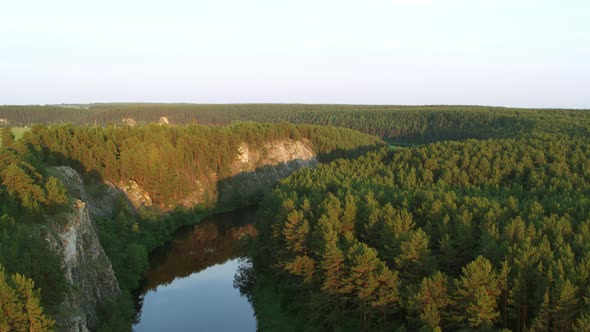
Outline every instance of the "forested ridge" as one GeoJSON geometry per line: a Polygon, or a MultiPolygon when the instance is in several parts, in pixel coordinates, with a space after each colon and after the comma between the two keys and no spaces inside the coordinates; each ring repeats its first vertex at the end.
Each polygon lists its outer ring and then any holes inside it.
{"type": "MultiPolygon", "coordinates": [[[[115,182],[131,178],[145,188],[153,197],[158,206],[172,205],[195,185],[202,175],[214,172],[221,178],[230,176],[227,166],[236,159],[237,148],[244,142],[253,147],[264,147],[265,142],[276,140],[307,140],[320,160],[330,161],[338,157],[354,157],[384,143],[378,138],[348,129],[305,125],[241,123],[235,123],[230,126],[207,127],[199,125],[181,126],[95,127],[81,127],[70,125],[34,126],[18,141],[8,127],[2,129],[0,153],[0,309],[0,330],[19,331],[31,327],[33,332],[51,330],[54,322],[50,317],[57,315],[67,288],[59,257],[49,249],[46,238],[48,219],[56,220],[68,213],[73,202],[60,179],[51,175],[51,166],[68,165],[77,170],[85,179],[94,196],[104,195],[102,182],[115,182]]],[[[107,299],[99,311],[99,331],[114,331],[129,330],[132,322],[133,308],[130,292],[138,288],[140,280],[148,267],[148,253],[168,239],[180,225],[191,223],[214,211],[239,207],[243,202],[218,206],[212,201],[163,214],[157,209],[133,211],[121,198],[112,208],[112,217],[101,217],[96,220],[100,240],[111,261],[123,293],[119,298],[107,299]]]]}
{"type": "Polygon", "coordinates": [[[38,123],[50,124],[71,123],[78,125],[121,125],[124,118],[130,118],[140,123],[158,122],[161,117],[167,117],[172,124],[186,124],[197,123],[207,125],[225,125],[235,121],[285,122],[345,127],[376,135],[388,140],[429,142],[446,139],[513,137],[517,134],[530,133],[538,130],[558,132],[577,132],[581,134],[589,134],[590,114],[587,110],[570,110],[532,109],[472,106],[379,106],[357,105],[257,104],[163,104],[138,103],[115,103],[107,104],[29,106],[0,106],[0,118],[10,119],[12,125],[20,126],[38,123]]]}
{"type": "Polygon", "coordinates": [[[383,149],[354,160],[339,160],[312,170],[301,170],[283,181],[261,204],[258,226],[261,233],[256,244],[255,262],[262,271],[272,271],[285,309],[298,318],[299,330],[390,330],[394,328],[412,330],[485,330],[508,329],[514,331],[590,331],[590,144],[587,137],[549,134],[537,134],[530,137],[522,138],[435,143],[411,148],[383,149]]]}
{"type": "Polygon", "coordinates": [[[278,140],[308,140],[321,161],[331,160],[337,157],[350,157],[357,156],[379,144],[384,144],[378,138],[347,129],[322,126],[279,124],[262,124],[250,122],[240,122],[227,126],[205,126],[199,125],[177,126],[166,126],[152,125],[137,127],[79,127],[70,125],[54,126],[35,126],[24,137],[25,144],[32,148],[47,165],[69,165],[86,176],[116,183],[131,179],[135,181],[151,195],[158,204],[175,204],[198,186],[198,180],[202,181],[213,171],[220,180],[232,176],[230,166],[236,158],[240,144],[245,143],[254,148],[263,148],[265,143],[278,140]]]}

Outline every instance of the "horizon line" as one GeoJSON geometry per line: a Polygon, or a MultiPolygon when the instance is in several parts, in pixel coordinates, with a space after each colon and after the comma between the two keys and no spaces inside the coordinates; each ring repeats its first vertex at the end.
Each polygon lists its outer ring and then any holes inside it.
{"type": "Polygon", "coordinates": [[[348,106],[371,107],[483,107],[492,108],[515,109],[544,110],[580,110],[585,111],[590,110],[590,107],[586,108],[550,107],[530,107],[516,106],[494,105],[472,104],[377,104],[349,103],[315,103],[293,102],[231,102],[227,103],[219,102],[185,102],[181,101],[177,102],[138,101],[116,101],[112,102],[104,101],[92,102],[80,103],[74,102],[70,103],[61,102],[63,103],[25,104],[0,104],[0,107],[13,106],[38,106],[45,107],[52,106],[63,107],[81,105],[87,106],[90,105],[113,105],[122,104],[129,105],[133,104],[150,105],[200,105],[204,106],[211,105],[219,106],[228,105],[298,105],[321,106],[348,106]]]}

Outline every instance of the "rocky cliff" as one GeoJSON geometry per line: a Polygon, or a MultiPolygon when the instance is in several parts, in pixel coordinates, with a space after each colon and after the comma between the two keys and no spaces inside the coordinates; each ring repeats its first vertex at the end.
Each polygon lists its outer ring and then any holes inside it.
{"type": "Polygon", "coordinates": [[[71,209],[66,213],[52,217],[49,223],[50,229],[47,236],[53,250],[62,258],[66,279],[69,285],[65,300],[62,306],[61,314],[56,318],[59,331],[86,331],[95,327],[98,322],[96,311],[98,305],[102,300],[119,294],[120,290],[112,268],[111,263],[100,244],[89,209],[88,199],[81,179],[77,172],[69,167],[56,167],[49,170],[55,175],[61,179],[73,199],[71,209]]]}
{"type": "Polygon", "coordinates": [[[216,190],[217,202],[221,204],[230,203],[241,205],[249,203],[260,197],[271,188],[273,184],[302,167],[316,167],[317,159],[308,142],[289,140],[278,140],[268,142],[257,148],[253,148],[244,143],[240,145],[236,154],[236,159],[231,166],[232,172],[231,176],[221,179],[217,179],[216,190]]]}
{"type": "MultiPolygon", "coordinates": [[[[272,185],[301,167],[313,167],[317,165],[318,161],[309,141],[305,140],[299,141],[289,139],[270,141],[257,146],[251,146],[245,143],[240,144],[234,153],[234,159],[228,167],[230,171],[228,175],[221,177],[212,169],[207,176],[200,179],[196,184],[193,191],[173,205],[165,206],[158,206],[163,210],[169,210],[177,206],[192,207],[198,204],[214,205],[231,203],[238,206],[250,203],[270,189],[272,185]]],[[[126,180],[117,184],[118,189],[123,192],[135,208],[150,207],[154,204],[149,192],[142,188],[140,184],[132,180],[126,180]]]]}

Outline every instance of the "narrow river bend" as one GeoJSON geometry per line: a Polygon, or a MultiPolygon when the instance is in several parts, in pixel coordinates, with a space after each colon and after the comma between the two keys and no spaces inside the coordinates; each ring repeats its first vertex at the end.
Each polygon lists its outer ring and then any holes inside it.
{"type": "Polygon", "coordinates": [[[256,231],[254,227],[255,207],[249,207],[229,213],[213,216],[195,225],[186,226],[178,230],[171,241],[154,251],[150,256],[150,269],[146,276],[138,297],[137,322],[132,329],[138,332],[165,331],[256,331],[256,320],[251,304],[234,285],[235,275],[248,266],[245,257],[244,238],[256,236],[256,231]]]}

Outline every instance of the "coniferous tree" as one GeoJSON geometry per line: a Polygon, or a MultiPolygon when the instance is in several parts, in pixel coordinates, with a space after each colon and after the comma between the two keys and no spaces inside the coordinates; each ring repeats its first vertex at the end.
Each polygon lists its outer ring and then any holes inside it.
{"type": "Polygon", "coordinates": [[[54,177],[49,177],[45,185],[45,187],[47,198],[47,206],[50,211],[55,211],[55,209],[66,204],[68,202],[68,198],[67,191],[62,182],[58,179],[54,177]]]}
{"type": "Polygon", "coordinates": [[[14,146],[15,141],[15,137],[10,127],[3,127],[0,131],[0,145],[4,147],[11,148],[14,146]]]}
{"type": "Polygon", "coordinates": [[[444,326],[443,322],[447,320],[449,316],[449,308],[452,304],[449,292],[449,281],[447,276],[439,271],[428,277],[424,278],[415,293],[410,296],[409,305],[412,318],[418,317],[422,323],[433,329],[444,326]]]}
{"type": "Polygon", "coordinates": [[[476,328],[481,327],[491,327],[499,315],[497,308],[497,299],[500,294],[497,277],[489,260],[479,255],[474,261],[466,265],[462,270],[462,274],[459,279],[455,281],[456,293],[455,293],[457,308],[455,318],[459,323],[468,322],[469,326],[476,328]]]}
{"type": "Polygon", "coordinates": [[[39,296],[39,291],[34,289],[34,281],[19,274],[14,274],[9,279],[3,267],[0,264],[0,331],[21,331],[38,332],[53,331],[54,321],[50,319],[43,313],[43,309],[40,305],[39,296]]]}
{"type": "Polygon", "coordinates": [[[401,271],[402,280],[403,279],[411,283],[414,283],[430,274],[434,269],[434,263],[429,246],[429,242],[428,235],[423,230],[419,229],[411,232],[408,240],[403,242],[400,247],[400,254],[395,259],[396,270],[401,271]]]}

